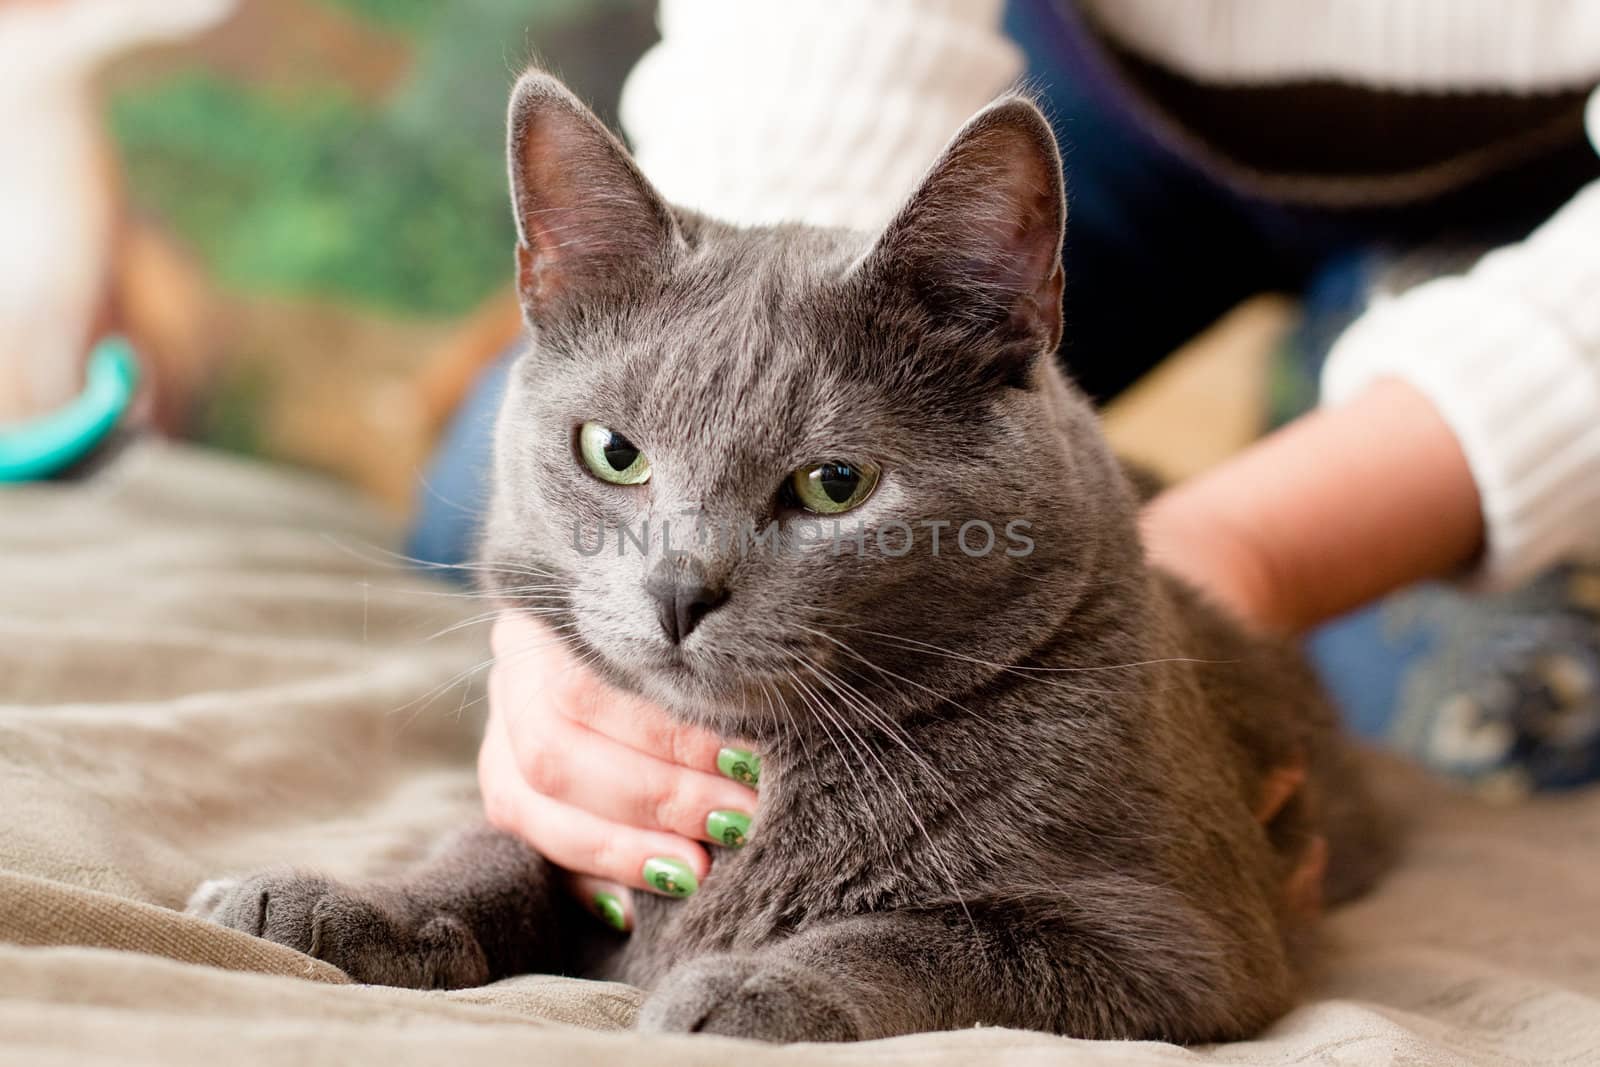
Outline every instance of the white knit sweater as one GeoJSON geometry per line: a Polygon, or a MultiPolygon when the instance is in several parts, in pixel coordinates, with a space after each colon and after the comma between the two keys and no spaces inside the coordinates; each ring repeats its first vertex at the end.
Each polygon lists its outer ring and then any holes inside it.
{"type": "MultiPolygon", "coordinates": [[[[642,59],[626,85],[621,114],[642,166],[670,199],[736,222],[792,220],[865,228],[881,226],[960,123],[1019,76],[1022,57],[1000,30],[1000,0],[661,0],[662,42],[642,59]]],[[[1510,585],[1560,557],[1600,554],[1600,184],[1596,182],[1527,241],[1496,251],[1466,276],[1438,280],[1377,306],[1352,327],[1333,349],[1323,382],[1325,400],[1337,403],[1380,376],[1403,377],[1429,397],[1460,440],[1481,492],[1489,546],[1479,578],[1510,585]]],[[[1587,88],[1600,82],[1600,0],[1080,0],[1123,45],[1192,78],[1213,83],[1262,84],[1314,75],[1385,88],[1442,90],[1587,88]]],[[[1599,91],[1589,107],[1591,136],[1600,150],[1599,91]]]]}

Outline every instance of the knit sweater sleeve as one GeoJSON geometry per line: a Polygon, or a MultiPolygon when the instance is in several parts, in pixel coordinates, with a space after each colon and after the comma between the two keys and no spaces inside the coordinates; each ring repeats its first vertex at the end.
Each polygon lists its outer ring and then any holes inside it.
{"type": "MultiPolygon", "coordinates": [[[[1600,554],[1600,181],[1588,187],[1525,241],[1492,252],[1467,274],[1432,281],[1373,307],[1344,334],[1331,351],[1322,382],[1326,402],[1344,401],[1374,379],[1392,377],[1407,381],[1429,398],[1459,440],[1480,492],[1488,546],[1476,578],[1492,588],[1512,585],[1558,559],[1600,554]]],[[[1591,137],[1600,150],[1600,95],[1597,91],[1589,107],[1591,137]]]]}
{"type": "Polygon", "coordinates": [[[850,0],[662,0],[659,10],[661,40],[635,67],[624,88],[620,117],[643,170],[671,202],[745,224],[789,221],[867,229],[882,226],[962,122],[1010,84],[1022,70],[1020,53],[1001,31],[1002,0],[898,0],[889,4],[850,0]]]}

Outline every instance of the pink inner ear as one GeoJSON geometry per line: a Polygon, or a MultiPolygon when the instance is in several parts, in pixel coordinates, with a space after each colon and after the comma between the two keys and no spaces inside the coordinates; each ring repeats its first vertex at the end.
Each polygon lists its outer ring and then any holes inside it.
{"type": "Polygon", "coordinates": [[[1043,167],[1046,163],[1035,150],[1027,148],[1009,155],[1001,165],[1001,177],[986,195],[998,202],[993,217],[996,224],[987,245],[994,250],[994,267],[1007,277],[1005,284],[1022,294],[1049,286],[1051,277],[1057,272],[1060,244],[1060,194],[1043,167]]]}
{"type": "Polygon", "coordinates": [[[658,263],[670,240],[670,215],[616,141],[597,120],[566,99],[544,99],[524,111],[513,150],[513,182],[521,240],[518,249],[519,285],[530,310],[547,308],[556,300],[616,284],[658,263]]]}
{"type": "Polygon", "coordinates": [[[559,270],[563,260],[581,260],[587,255],[607,255],[620,234],[632,222],[628,205],[612,197],[626,166],[608,165],[602,152],[610,146],[594,144],[598,131],[584,130],[585,118],[568,114],[544,115],[529,124],[521,150],[519,214],[523,236],[538,271],[559,270]]]}
{"type": "Polygon", "coordinates": [[[880,246],[884,259],[910,268],[914,276],[941,280],[941,300],[959,300],[963,291],[992,309],[1004,305],[1019,328],[1055,343],[1060,335],[1062,276],[1060,252],[1064,212],[1057,156],[1045,120],[1030,106],[1017,100],[980,115],[961,132],[887,232],[880,246]]]}
{"type": "Polygon", "coordinates": [[[1010,244],[1016,251],[1016,285],[1023,297],[1018,313],[1037,322],[1046,334],[1050,349],[1059,344],[1062,328],[1062,307],[1064,274],[1061,262],[1062,202],[1059,188],[1042,166],[1060,166],[1054,159],[1045,160],[1032,153],[1022,159],[1012,161],[1021,164],[1012,180],[1019,197],[1010,244]]]}

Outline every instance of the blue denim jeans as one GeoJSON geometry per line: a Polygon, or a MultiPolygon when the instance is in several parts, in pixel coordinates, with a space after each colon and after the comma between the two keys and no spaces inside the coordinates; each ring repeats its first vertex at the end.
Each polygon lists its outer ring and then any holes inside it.
{"type": "Polygon", "coordinates": [[[493,428],[515,352],[506,352],[478,376],[460,408],[454,413],[426,468],[416,494],[413,525],[409,533],[406,551],[412,558],[429,564],[453,566],[467,562],[475,554],[481,521],[487,507],[491,473],[493,428]]]}

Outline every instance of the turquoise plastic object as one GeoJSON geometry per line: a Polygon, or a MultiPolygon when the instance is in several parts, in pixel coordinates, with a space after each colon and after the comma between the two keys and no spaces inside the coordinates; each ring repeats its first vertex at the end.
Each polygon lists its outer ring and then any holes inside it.
{"type": "Polygon", "coordinates": [[[124,338],[113,336],[100,341],[88,360],[85,387],[78,397],[60,410],[8,427],[0,426],[0,482],[17,482],[43,479],[61,471],[87,456],[106,436],[129,407],[138,381],[139,369],[133,349],[124,338]]]}

